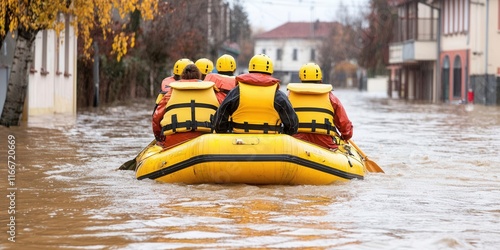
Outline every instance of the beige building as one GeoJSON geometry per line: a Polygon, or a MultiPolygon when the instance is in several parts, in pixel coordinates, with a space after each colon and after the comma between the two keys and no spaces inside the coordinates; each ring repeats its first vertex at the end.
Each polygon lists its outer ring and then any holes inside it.
{"type": "Polygon", "coordinates": [[[468,102],[469,91],[474,93],[474,102],[489,105],[500,104],[500,52],[497,48],[500,44],[500,8],[498,0],[428,0],[424,1],[412,0],[389,0],[398,11],[399,18],[394,42],[390,46],[391,88],[402,98],[408,99],[425,100],[435,102],[441,101],[445,102],[458,103],[468,102]],[[426,27],[433,32],[437,31],[435,40],[436,46],[422,47],[420,33],[429,18],[438,20],[437,25],[426,27]],[[416,38],[404,34],[411,33],[418,30],[416,38]],[[430,55],[431,51],[436,55],[433,59],[430,55]],[[398,32],[402,33],[402,39],[398,32]]]}
{"type": "MultiPolygon", "coordinates": [[[[29,82],[27,96],[23,115],[24,119],[34,115],[61,113],[68,114],[76,114],[76,89],[77,69],[76,65],[77,45],[77,37],[70,23],[69,17],[65,16],[61,14],[61,18],[65,19],[65,29],[57,36],[55,30],[45,30],[38,32],[33,46],[34,56],[29,75],[29,82]]],[[[2,47],[2,51],[0,54],[0,112],[2,112],[6,94],[6,90],[8,82],[12,60],[14,47],[14,41],[9,34],[2,47]]]]}
{"type": "Polygon", "coordinates": [[[390,44],[389,51],[389,59],[391,74],[388,91],[389,96],[396,95],[400,98],[408,99],[431,100],[435,99],[435,85],[437,74],[438,41],[439,35],[438,25],[439,21],[439,11],[432,7],[418,1],[402,1],[391,1],[394,6],[398,17],[393,34],[393,43],[390,44]]]}
{"type": "Polygon", "coordinates": [[[468,87],[474,91],[476,103],[481,103],[489,105],[494,104],[500,105],[500,6],[498,0],[480,0],[476,1],[470,1],[470,25],[471,29],[469,38],[470,70],[470,84],[468,87]]]}

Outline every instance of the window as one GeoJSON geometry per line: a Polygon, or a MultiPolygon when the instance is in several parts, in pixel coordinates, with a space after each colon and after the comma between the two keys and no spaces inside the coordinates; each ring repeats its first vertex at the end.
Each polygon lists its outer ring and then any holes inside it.
{"type": "Polygon", "coordinates": [[[447,101],[448,100],[449,90],[450,70],[450,66],[449,57],[447,56],[444,57],[443,63],[441,77],[442,75],[442,85],[443,101],[447,101]]]}
{"type": "Polygon", "coordinates": [[[417,34],[417,6],[417,2],[410,2],[408,5],[408,20],[407,18],[408,39],[413,39],[417,40],[418,39],[417,34]]]}
{"type": "Polygon", "coordinates": [[[449,17],[448,18],[449,24],[448,33],[451,34],[454,32],[454,17],[454,8],[453,10],[454,5],[452,0],[448,0],[448,13],[449,17]]]}
{"type": "Polygon", "coordinates": [[[457,55],[455,58],[453,68],[453,97],[455,98],[459,98],[461,97],[462,89],[462,69],[460,57],[457,55]]]}
{"type": "Polygon", "coordinates": [[[448,32],[448,13],[448,5],[447,1],[443,1],[442,5],[443,11],[442,9],[443,18],[442,16],[443,33],[446,35],[448,32]]]}
{"type": "MultiPolygon", "coordinates": [[[[61,65],[62,60],[61,59],[61,52],[60,54],[61,45],[63,42],[64,36],[61,36],[60,32],[56,37],[55,56],[54,60],[55,60],[56,69],[55,70],[55,74],[58,75],[62,74],[61,71],[62,66],[61,65]]],[[[61,22],[63,15],[62,13],[58,13],[57,20],[57,22],[61,22]]]]}
{"type": "Polygon", "coordinates": [[[282,59],[282,51],[283,53],[282,49],[277,49],[277,61],[281,61],[282,59]]]}
{"type": "Polygon", "coordinates": [[[30,73],[35,73],[37,72],[36,67],[36,40],[35,40],[32,45],[31,50],[32,56],[32,60],[30,64],[30,73]]]}
{"type": "Polygon", "coordinates": [[[64,75],[67,76],[71,76],[70,69],[69,70],[70,64],[69,66],[70,45],[69,47],[70,41],[70,18],[69,14],[65,14],[65,18],[64,45],[64,75]]]}
{"type": "Polygon", "coordinates": [[[311,49],[310,60],[311,61],[315,61],[315,49],[311,49]]]}
{"type": "Polygon", "coordinates": [[[454,26],[453,32],[455,33],[459,31],[458,28],[458,23],[459,15],[458,8],[459,10],[458,4],[459,6],[459,1],[454,1],[453,4],[454,13],[453,20],[453,28],[454,26]]]}
{"type": "MultiPolygon", "coordinates": [[[[464,5],[464,32],[468,32],[469,22],[469,0],[465,0],[464,5]]],[[[500,21],[499,24],[500,26],[500,21]]]]}
{"type": "Polygon", "coordinates": [[[464,13],[463,8],[464,2],[463,0],[459,0],[458,5],[459,18],[458,19],[458,29],[461,33],[463,30],[463,25],[464,13]]]}
{"type": "Polygon", "coordinates": [[[293,49],[293,53],[292,57],[293,61],[297,61],[297,56],[298,52],[297,49],[293,49]]]}
{"type": "Polygon", "coordinates": [[[48,38],[48,34],[47,30],[43,30],[42,33],[42,58],[41,73],[42,75],[46,75],[48,74],[47,67],[47,53],[48,41],[47,43],[48,38]]]}
{"type": "Polygon", "coordinates": [[[399,34],[397,42],[398,41],[404,41],[406,38],[406,31],[407,29],[405,27],[406,22],[405,7],[401,7],[398,9],[399,15],[399,20],[398,25],[401,27],[398,27],[401,33],[399,34]]]}

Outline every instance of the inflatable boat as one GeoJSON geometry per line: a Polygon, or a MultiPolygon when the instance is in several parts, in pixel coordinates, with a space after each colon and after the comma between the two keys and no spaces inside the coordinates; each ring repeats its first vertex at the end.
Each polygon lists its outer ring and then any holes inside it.
{"type": "Polygon", "coordinates": [[[212,183],[223,183],[269,185],[324,185],[356,179],[363,179],[365,174],[365,168],[362,156],[349,144],[341,144],[336,151],[329,150],[284,134],[206,134],[166,150],[159,146],[153,144],[137,157],[136,177],[140,180],[145,179],[153,179],[160,182],[193,184],[212,183]]]}

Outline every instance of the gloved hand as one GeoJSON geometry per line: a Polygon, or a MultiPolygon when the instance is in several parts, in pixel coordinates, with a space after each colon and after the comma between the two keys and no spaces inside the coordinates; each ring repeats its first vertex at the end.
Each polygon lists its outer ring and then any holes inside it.
{"type": "Polygon", "coordinates": [[[165,135],[161,134],[159,135],[155,135],[155,138],[157,142],[163,142],[165,139],[165,135]]]}

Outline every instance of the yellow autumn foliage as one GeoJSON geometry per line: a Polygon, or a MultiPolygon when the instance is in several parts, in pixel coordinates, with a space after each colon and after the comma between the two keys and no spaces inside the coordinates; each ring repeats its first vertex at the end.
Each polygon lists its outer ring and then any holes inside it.
{"type": "Polygon", "coordinates": [[[114,40],[112,46],[113,51],[117,56],[117,60],[120,61],[123,56],[126,55],[128,46],[129,47],[134,47],[135,45],[135,38],[134,34],[127,34],[123,32],[120,33],[120,34],[114,37],[114,40]]]}
{"type": "Polygon", "coordinates": [[[128,48],[135,46],[134,34],[127,34],[123,32],[119,32],[115,33],[111,27],[113,23],[114,11],[117,11],[122,21],[126,22],[128,13],[138,10],[141,14],[144,20],[151,20],[157,12],[158,8],[158,0],[49,0],[0,0],[0,37],[4,37],[9,32],[14,33],[16,30],[23,29],[27,31],[37,31],[45,29],[55,29],[58,34],[64,27],[64,18],[57,18],[60,13],[69,14],[72,16],[71,24],[79,35],[83,40],[85,56],[90,56],[88,50],[91,46],[92,42],[91,32],[98,24],[105,38],[109,36],[113,37],[113,51],[119,61],[127,52],[128,48]]]}

